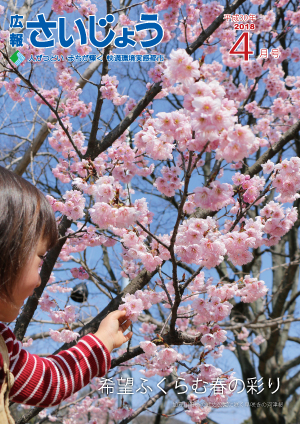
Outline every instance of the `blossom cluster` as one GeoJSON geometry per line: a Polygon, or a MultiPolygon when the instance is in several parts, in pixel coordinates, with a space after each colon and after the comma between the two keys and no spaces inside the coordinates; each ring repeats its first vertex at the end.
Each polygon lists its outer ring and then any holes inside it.
{"type": "Polygon", "coordinates": [[[67,305],[64,309],[64,310],[55,311],[50,309],[49,314],[54,323],[70,323],[68,324],[74,323],[78,315],[76,312],[75,307],[71,305],[67,305]]]}
{"type": "Polygon", "coordinates": [[[114,105],[119,106],[124,104],[128,98],[128,96],[126,95],[120,96],[118,93],[117,89],[119,81],[114,77],[115,76],[111,77],[108,75],[104,75],[102,78],[102,85],[100,89],[103,98],[113,101],[114,105]]]}
{"type": "Polygon", "coordinates": [[[205,219],[192,218],[183,222],[183,224],[179,226],[175,247],[175,252],[181,259],[184,263],[193,263],[211,268],[217,265],[223,261],[226,250],[224,243],[220,239],[221,235],[217,228],[217,224],[214,218],[209,217],[205,219]]]}
{"type": "Polygon", "coordinates": [[[21,81],[21,79],[17,77],[15,79],[8,82],[9,81],[0,81],[0,89],[3,85],[5,88],[7,93],[13,101],[18,102],[22,102],[26,100],[16,91],[21,81]]]}
{"type": "Polygon", "coordinates": [[[78,267],[80,268],[73,268],[70,270],[72,274],[73,277],[78,279],[83,280],[87,279],[89,275],[88,274],[83,267],[78,267]]]}
{"type": "Polygon", "coordinates": [[[289,160],[285,159],[280,163],[274,166],[275,175],[272,176],[272,186],[276,188],[276,191],[280,193],[275,199],[281,202],[292,202],[300,197],[298,193],[300,189],[300,157],[294,157],[289,160]]]}
{"type": "MultiPolygon", "coordinates": [[[[175,139],[179,150],[202,151],[205,147],[208,151],[215,150],[217,159],[223,158],[228,162],[239,161],[256,151],[259,147],[259,142],[249,127],[236,124],[236,110],[234,102],[225,97],[225,90],[217,80],[208,82],[200,81],[194,82],[199,78],[200,72],[199,63],[192,60],[185,50],[179,49],[170,53],[170,59],[165,66],[163,77],[164,86],[170,88],[175,82],[180,82],[179,94],[185,95],[183,105],[185,109],[170,113],[160,112],[155,119],[149,119],[142,131],[135,136],[135,143],[141,152],[145,151],[154,159],[162,160],[169,158],[174,145],[173,144],[175,139]]],[[[157,184],[158,188],[163,186],[160,179],[157,184]]]]}
{"type": "Polygon", "coordinates": [[[63,196],[65,202],[57,201],[53,197],[48,195],[47,198],[49,202],[55,211],[58,211],[67,216],[71,220],[75,221],[83,217],[84,213],[85,199],[81,192],[77,190],[71,190],[66,192],[63,196]]]}
{"type": "Polygon", "coordinates": [[[201,207],[205,209],[216,211],[221,209],[231,203],[236,203],[233,197],[233,189],[231,185],[226,183],[221,183],[218,181],[212,181],[208,187],[196,187],[194,190],[194,195],[188,197],[188,201],[190,201],[193,208],[188,210],[193,210],[197,207],[201,207]]]}
{"type": "MultiPolygon", "coordinates": [[[[49,128],[55,128],[52,137],[49,137],[49,142],[52,148],[61,153],[64,158],[73,157],[77,155],[72,144],[73,143],[80,152],[84,154],[87,148],[84,145],[85,137],[81,131],[77,131],[76,133],[72,134],[72,123],[70,122],[69,118],[63,118],[62,121],[65,127],[72,136],[72,143],[68,136],[59,124],[54,125],[49,123],[47,124],[49,128]]],[[[60,179],[61,170],[58,164],[58,166],[52,170],[55,177],[60,179]]],[[[71,181],[69,176],[67,180],[63,180],[62,182],[67,182],[71,181]]],[[[64,163],[65,168],[66,167],[67,163],[64,163]]]]}
{"type": "Polygon", "coordinates": [[[135,221],[140,217],[141,213],[134,207],[121,206],[120,208],[116,209],[104,202],[96,202],[89,210],[93,222],[97,224],[99,228],[103,229],[107,229],[110,225],[119,228],[127,228],[134,224],[135,221]]]}
{"type": "Polygon", "coordinates": [[[268,234],[268,239],[264,239],[264,245],[271,246],[277,244],[283,235],[285,235],[293,226],[297,219],[298,215],[297,208],[295,207],[286,209],[285,214],[281,204],[271,201],[265,207],[260,210],[260,214],[262,217],[262,221],[265,223],[264,228],[264,232],[268,234]]]}
{"type": "Polygon", "coordinates": [[[164,166],[161,171],[163,177],[161,177],[157,178],[154,184],[154,185],[160,192],[164,194],[168,197],[174,196],[175,195],[175,191],[181,188],[182,188],[183,184],[178,177],[182,170],[178,167],[174,167],[168,168],[164,166]]]}
{"type": "Polygon", "coordinates": [[[127,294],[122,299],[124,303],[119,306],[119,310],[126,310],[126,318],[131,320],[133,322],[137,321],[138,318],[142,311],[150,308],[151,306],[160,302],[162,298],[162,294],[154,291],[145,290],[143,291],[139,290],[134,294],[127,294]]]}
{"type": "Polygon", "coordinates": [[[79,333],[76,333],[70,330],[62,330],[61,332],[50,329],[49,333],[51,338],[55,341],[61,343],[69,343],[75,340],[80,336],[79,333]]]}
{"type": "MultiPolygon", "coordinates": [[[[243,189],[243,201],[250,204],[254,202],[259,196],[260,193],[263,189],[265,185],[265,179],[262,177],[255,176],[251,178],[250,177],[249,175],[245,175],[238,173],[236,173],[232,179],[235,184],[239,186],[243,189]]],[[[263,199],[259,199],[255,204],[259,204],[262,200],[263,199]]]]}
{"type": "Polygon", "coordinates": [[[173,348],[163,348],[159,350],[155,344],[150,341],[145,341],[140,343],[141,347],[145,353],[144,358],[141,354],[138,359],[145,362],[146,370],[141,370],[139,371],[147,377],[150,377],[156,375],[165,376],[169,375],[173,370],[174,362],[182,359],[182,355],[174,350],[173,348]]]}

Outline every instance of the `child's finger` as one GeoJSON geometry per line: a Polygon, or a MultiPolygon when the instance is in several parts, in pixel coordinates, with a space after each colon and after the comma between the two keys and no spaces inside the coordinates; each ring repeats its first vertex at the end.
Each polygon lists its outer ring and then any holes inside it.
{"type": "Polygon", "coordinates": [[[120,320],[124,321],[125,319],[126,314],[126,310],[116,310],[112,312],[108,315],[112,318],[113,317],[114,319],[118,319],[120,323],[120,320]]]}
{"type": "Polygon", "coordinates": [[[132,321],[128,320],[122,324],[121,325],[122,332],[126,331],[131,324],[131,322],[132,321]]]}
{"type": "Polygon", "coordinates": [[[120,325],[122,325],[126,322],[128,322],[132,323],[130,319],[129,319],[125,316],[126,317],[122,317],[118,319],[120,325]]]}
{"type": "Polygon", "coordinates": [[[134,332],[129,332],[125,335],[124,336],[126,342],[132,337],[133,333],[134,332]]]}
{"type": "Polygon", "coordinates": [[[126,314],[126,310],[124,309],[122,310],[116,310],[111,313],[115,315],[114,316],[118,319],[125,316],[126,314]]]}

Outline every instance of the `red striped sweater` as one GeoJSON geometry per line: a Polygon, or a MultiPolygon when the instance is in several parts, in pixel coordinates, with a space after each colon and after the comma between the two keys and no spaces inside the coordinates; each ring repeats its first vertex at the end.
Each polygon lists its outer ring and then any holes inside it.
{"type": "MultiPolygon", "coordinates": [[[[0,322],[0,332],[6,343],[10,359],[10,370],[16,379],[10,393],[10,400],[20,403],[42,407],[54,406],[58,404],[62,401],[88,384],[93,377],[102,377],[107,373],[111,365],[111,360],[109,352],[104,345],[95,335],[91,333],[81,338],[77,345],[67,350],[59,352],[57,355],[51,355],[46,358],[42,358],[34,354],[30,354],[26,350],[22,348],[22,343],[18,341],[12,331],[4,324],[0,322]]],[[[0,353],[0,388],[2,385],[4,377],[2,356],[0,353]]]]}

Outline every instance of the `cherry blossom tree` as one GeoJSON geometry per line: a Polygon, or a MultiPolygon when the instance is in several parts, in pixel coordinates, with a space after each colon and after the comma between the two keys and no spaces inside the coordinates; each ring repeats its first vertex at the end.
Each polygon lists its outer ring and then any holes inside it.
{"type": "MultiPolygon", "coordinates": [[[[84,415],[87,423],[105,423],[107,418],[126,424],[153,405],[158,416],[184,411],[193,422],[210,422],[210,412],[228,402],[237,390],[237,373],[244,382],[265,380],[265,390],[249,390],[247,394],[251,413],[248,423],[294,423],[299,416],[300,356],[295,352],[300,340],[297,334],[297,314],[299,249],[298,245],[300,172],[300,91],[299,60],[300,8],[295,0],[182,1],[147,1],[136,4],[106,0],[106,4],[84,0],[62,2],[55,0],[46,4],[26,0],[20,8],[11,2],[1,5],[1,132],[2,140],[1,165],[27,178],[45,192],[56,214],[60,237],[58,244],[48,252],[41,269],[42,284],[27,301],[14,325],[14,334],[27,347],[46,337],[61,345],[55,353],[74,345],[80,337],[97,330],[102,319],[112,310],[125,309],[133,324],[134,337],[131,345],[115,353],[109,376],[118,375],[125,367],[138,368],[144,377],[164,379],[163,391],[156,390],[136,411],[125,405],[118,407],[114,398],[99,394],[100,380],[93,379],[87,396],[72,395],[53,411],[34,408],[23,412],[18,424],[25,423],[39,414],[39,422],[61,416],[65,424],[78,424],[84,415]],[[91,44],[81,45],[77,39],[73,49],[56,46],[52,53],[63,59],[54,63],[30,60],[47,54],[44,49],[32,46],[28,39],[19,50],[27,59],[18,68],[10,59],[13,50],[9,44],[10,15],[21,15],[29,21],[42,11],[50,19],[67,14],[70,30],[81,15],[87,28],[88,17],[100,13],[114,16],[115,20],[96,34],[99,40],[104,39],[112,28],[119,37],[124,27],[133,28],[141,12],[158,15],[165,34],[156,49],[128,49],[127,53],[142,57],[156,53],[164,55],[165,60],[154,64],[145,60],[122,66],[109,60],[113,52],[120,54],[113,42],[96,54],[103,54],[103,62],[73,62],[66,60],[71,54],[88,55],[93,51],[91,44]],[[71,288],[79,281],[86,281],[97,293],[76,307],[70,300],[71,288]],[[241,370],[219,368],[225,352],[237,359],[241,370]],[[202,396],[201,387],[221,381],[223,390],[202,396]],[[186,406],[169,408],[167,398],[172,391],[186,406]],[[185,395],[178,394],[178,384],[183,378],[189,388],[185,395]],[[129,285],[121,289],[121,278],[129,278],[129,285]],[[41,331],[41,325],[48,324],[48,331],[41,331]]],[[[138,43],[150,35],[144,30],[132,38],[138,43]]],[[[14,28],[16,34],[26,30],[14,28]]]]}

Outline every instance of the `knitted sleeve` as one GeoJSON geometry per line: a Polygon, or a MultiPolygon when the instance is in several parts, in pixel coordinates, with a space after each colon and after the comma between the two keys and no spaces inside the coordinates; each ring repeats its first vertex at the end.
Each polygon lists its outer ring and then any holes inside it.
{"type": "MultiPolygon", "coordinates": [[[[42,358],[37,355],[28,353],[25,349],[22,348],[22,343],[18,341],[11,330],[5,325],[0,322],[0,332],[6,343],[10,358],[10,370],[16,379],[10,393],[10,400],[20,403],[42,407],[47,407],[57,405],[63,400],[81,389],[89,383],[92,378],[104,376],[110,368],[111,364],[111,359],[110,354],[103,343],[93,334],[91,333],[81,338],[77,345],[56,355],[51,355],[46,358],[42,358]]],[[[2,357],[0,354],[0,388],[3,381],[3,364],[2,357]]]]}

